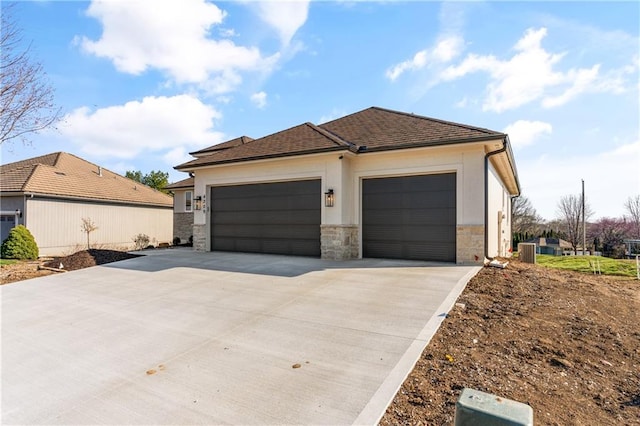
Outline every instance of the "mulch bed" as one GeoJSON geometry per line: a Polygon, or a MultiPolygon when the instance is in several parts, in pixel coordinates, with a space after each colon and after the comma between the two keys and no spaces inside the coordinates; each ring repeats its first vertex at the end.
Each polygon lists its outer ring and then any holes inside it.
{"type": "Polygon", "coordinates": [[[47,267],[56,268],[71,271],[128,259],[141,256],[125,252],[113,250],[93,249],[76,252],[68,256],[61,257],[57,257],[43,265],[47,267]],[[62,268],[60,266],[62,263],[62,268]]]}

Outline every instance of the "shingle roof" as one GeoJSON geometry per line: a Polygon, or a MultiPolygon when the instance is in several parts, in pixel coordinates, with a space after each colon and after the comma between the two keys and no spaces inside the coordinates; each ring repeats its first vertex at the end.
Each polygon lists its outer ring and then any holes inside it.
{"type": "Polygon", "coordinates": [[[178,189],[193,188],[195,179],[194,177],[190,177],[183,180],[178,181],[166,186],[165,189],[171,190],[172,189],[178,189]]]}
{"type": "Polygon", "coordinates": [[[265,137],[254,140],[250,143],[243,144],[229,149],[221,150],[178,166],[175,169],[186,169],[199,166],[245,161],[266,158],[288,156],[349,149],[353,146],[339,137],[311,123],[305,123],[265,137]]]}
{"type": "Polygon", "coordinates": [[[129,179],[68,153],[59,152],[50,154],[0,166],[0,193],[20,192],[123,203],[171,207],[173,202],[171,197],[161,192],[129,179]]]}
{"type": "Polygon", "coordinates": [[[367,150],[378,149],[397,149],[412,146],[421,146],[449,144],[478,140],[504,137],[504,134],[490,130],[407,113],[394,111],[377,107],[372,107],[320,125],[320,127],[329,131],[354,144],[362,147],[366,146],[367,150]]]}
{"type": "Polygon", "coordinates": [[[179,170],[188,170],[196,167],[261,159],[349,149],[355,152],[398,149],[425,146],[434,146],[506,138],[505,134],[490,130],[376,107],[372,107],[320,125],[307,123],[246,143],[240,143],[239,138],[192,153],[198,158],[175,167],[179,170]],[[213,149],[220,146],[224,149],[213,149]]]}
{"type": "Polygon", "coordinates": [[[254,139],[248,136],[240,136],[240,137],[224,142],[196,151],[188,153],[195,157],[200,157],[218,151],[238,146],[254,141],[254,139]]]}

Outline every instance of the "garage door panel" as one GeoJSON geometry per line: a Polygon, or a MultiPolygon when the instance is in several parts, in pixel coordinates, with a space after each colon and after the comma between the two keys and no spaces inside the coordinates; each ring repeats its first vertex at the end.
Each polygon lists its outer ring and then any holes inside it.
{"type": "Polygon", "coordinates": [[[219,212],[212,216],[214,225],[231,225],[229,224],[244,225],[263,224],[265,223],[285,225],[309,225],[319,223],[320,217],[318,213],[314,210],[298,210],[296,214],[292,214],[286,211],[267,211],[263,212],[257,211],[223,212],[219,212]]]}
{"type": "Polygon", "coordinates": [[[448,174],[366,179],[362,182],[362,210],[363,256],[368,257],[379,257],[443,261],[455,261],[456,249],[456,173],[448,174]]]}
{"type": "Polygon", "coordinates": [[[212,250],[238,251],[315,256],[320,256],[320,238],[321,204],[322,197],[320,180],[301,181],[217,187],[211,188],[211,224],[212,250]]]}

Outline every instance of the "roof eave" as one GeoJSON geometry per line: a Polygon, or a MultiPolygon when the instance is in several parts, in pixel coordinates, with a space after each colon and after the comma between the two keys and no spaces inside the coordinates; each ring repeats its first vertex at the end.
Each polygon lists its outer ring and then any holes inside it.
{"type": "Polygon", "coordinates": [[[13,193],[16,195],[21,195],[29,197],[51,198],[58,199],[64,199],[77,201],[96,202],[124,205],[139,206],[150,207],[173,208],[173,201],[169,204],[149,202],[144,202],[121,200],[116,200],[108,198],[85,197],[66,195],[54,194],[30,191],[24,191],[19,193],[13,193]]]}
{"type": "Polygon", "coordinates": [[[359,150],[358,153],[363,153],[385,151],[401,150],[404,149],[430,147],[439,147],[449,145],[457,145],[471,143],[484,142],[496,140],[502,140],[507,135],[501,134],[497,134],[495,135],[478,137],[474,138],[454,139],[450,139],[438,141],[427,141],[420,143],[403,144],[397,145],[367,148],[359,150]]]}
{"type": "Polygon", "coordinates": [[[182,171],[190,171],[195,169],[204,167],[246,162],[269,159],[285,158],[306,155],[326,153],[340,151],[346,151],[351,148],[347,146],[337,146],[335,147],[297,152],[276,154],[269,154],[265,155],[248,157],[239,159],[234,159],[215,161],[199,164],[195,164],[189,165],[190,162],[185,163],[174,167],[175,170],[182,171]]]}

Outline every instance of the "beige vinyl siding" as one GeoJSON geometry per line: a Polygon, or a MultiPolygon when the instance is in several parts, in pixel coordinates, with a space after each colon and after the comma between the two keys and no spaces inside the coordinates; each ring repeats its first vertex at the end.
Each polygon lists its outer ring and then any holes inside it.
{"type": "Polygon", "coordinates": [[[173,212],[170,207],[166,208],[103,204],[65,200],[32,198],[27,200],[27,211],[26,224],[34,236],[39,247],[41,256],[53,256],[71,253],[76,249],[86,249],[86,234],[81,230],[82,218],[90,218],[98,228],[90,234],[91,247],[116,248],[133,248],[133,237],[141,233],[148,235],[152,244],[156,245],[163,242],[171,242],[173,235],[173,212]]]}

